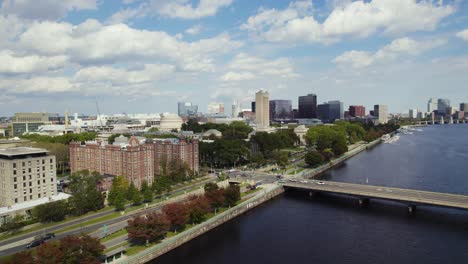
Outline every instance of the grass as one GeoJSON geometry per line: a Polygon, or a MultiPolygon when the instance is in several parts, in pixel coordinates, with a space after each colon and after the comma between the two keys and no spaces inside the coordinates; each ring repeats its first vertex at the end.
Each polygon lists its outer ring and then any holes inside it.
{"type": "Polygon", "coordinates": [[[90,225],[109,220],[117,217],[121,215],[119,212],[115,212],[115,213],[101,217],[87,221],[79,223],[74,225],[68,226],[64,228],[57,230],[56,233],[61,233],[78,228],[81,228],[79,227],[90,225]]]}
{"type": "Polygon", "coordinates": [[[241,197],[244,197],[250,194],[257,192],[263,188],[255,188],[257,189],[247,191],[243,193],[241,193],[241,197]]]}
{"type": "Polygon", "coordinates": [[[149,243],[149,245],[148,246],[144,245],[134,245],[125,250],[127,251],[126,252],[125,255],[130,256],[134,255],[146,249],[155,245],[157,244],[155,243],[149,243]]]}
{"type": "Polygon", "coordinates": [[[100,240],[101,242],[105,242],[121,236],[128,234],[127,230],[126,229],[122,229],[109,235],[105,237],[100,240]]]}
{"type": "Polygon", "coordinates": [[[107,253],[120,247],[129,245],[129,243],[127,242],[123,242],[121,243],[109,248],[106,248],[104,251],[104,253],[107,253]]]}

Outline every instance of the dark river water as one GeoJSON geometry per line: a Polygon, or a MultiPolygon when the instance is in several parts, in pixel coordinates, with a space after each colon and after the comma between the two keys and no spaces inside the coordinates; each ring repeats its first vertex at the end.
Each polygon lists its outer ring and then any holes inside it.
{"type": "MultiPolygon", "coordinates": [[[[415,214],[409,215],[404,204],[374,200],[365,208],[358,208],[356,198],[325,194],[313,197],[298,191],[291,191],[225,224],[157,259],[151,263],[226,263],[230,264],[289,263],[348,263],[352,264],[421,263],[427,264],[434,263],[468,263],[468,212],[458,210],[419,206],[415,214]]],[[[413,135],[402,135],[399,141],[393,144],[382,144],[349,160],[341,166],[323,174],[321,179],[462,194],[468,195],[468,125],[446,125],[429,127],[413,135]]]]}

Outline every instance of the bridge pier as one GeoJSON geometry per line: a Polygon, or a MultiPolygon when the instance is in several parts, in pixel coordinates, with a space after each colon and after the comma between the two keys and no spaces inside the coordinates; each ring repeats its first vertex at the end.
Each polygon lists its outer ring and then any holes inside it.
{"type": "Polygon", "coordinates": [[[416,210],[416,205],[409,205],[408,208],[408,213],[410,214],[414,214],[416,210]]]}
{"type": "Polygon", "coordinates": [[[369,198],[359,198],[358,203],[359,203],[359,207],[361,208],[366,207],[369,203],[369,198]]]}

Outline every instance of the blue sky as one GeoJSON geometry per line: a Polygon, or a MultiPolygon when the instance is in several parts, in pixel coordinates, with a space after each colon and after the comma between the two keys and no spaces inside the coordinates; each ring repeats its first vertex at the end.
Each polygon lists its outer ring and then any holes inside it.
{"type": "Polygon", "coordinates": [[[20,111],[78,112],[88,114],[96,114],[96,99],[103,113],[176,112],[177,101],[193,101],[203,112],[209,102],[223,102],[228,110],[233,100],[240,100],[248,108],[256,90],[261,88],[269,90],[271,99],[291,99],[297,106],[297,97],[309,93],[317,93],[319,102],[337,99],[344,101],[345,105],[358,104],[369,107],[376,103],[388,104],[391,112],[405,112],[410,108],[425,109],[425,104],[429,97],[449,98],[455,106],[468,100],[468,2],[459,0],[383,0],[361,1],[338,0],[320,1],[176,0],[40,0],[3,0],[0,9],[0,116],[7,116],[20,111]]]}

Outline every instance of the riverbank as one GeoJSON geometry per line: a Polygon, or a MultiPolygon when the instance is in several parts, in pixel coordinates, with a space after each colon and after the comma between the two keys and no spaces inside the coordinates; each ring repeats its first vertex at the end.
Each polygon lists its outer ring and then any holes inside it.
{"type": "Polygon", "coordinates": [[[366,150],[370,149],[374,147],[382,142],[380,138],[379,139],[357,147],[350,150],[341,156],[337,158],[332,160],[329,162],[318,167],[312,169],[308,169],[297,175],[303,178],[313,178],[326,171],[336,166],[349,159],[366,150]]]}
{"type": "Polygon", "coordinates": [[[116,263],[128,264],[133,263],[143,264],[155,259],[160,256],[194,239],[213,229],[250,210],[279,195],[284,192],[283,188],[275,184],[268,184],[263,186],[264,190],[257,192],[255,196],[243,202],[238,205],[218,214],[204,222],[197,225],[189,229],[171,237],[165,239],[156,245],[138,253],[132,256],[128,256],[117,261],[116,263]]]}

